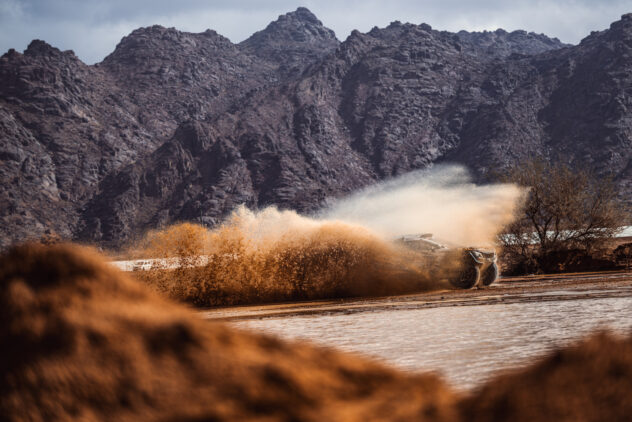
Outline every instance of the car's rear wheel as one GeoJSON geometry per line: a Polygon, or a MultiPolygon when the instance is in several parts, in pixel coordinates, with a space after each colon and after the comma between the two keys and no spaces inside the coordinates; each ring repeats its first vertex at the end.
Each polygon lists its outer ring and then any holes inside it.
{"type": "Polygon", "coordinates": [[[473,264],[468,263],[465,268],[461,271],[457,277],[450,279],[450,282],[454,287],[462,289],[469,289],[475,286],[479,280],[480,274],[480,268],[473,264]]]}
{"type": "Polygon", "coordinates": [[[496,263],[494,262],[485,269],[482,274],[482,282],[484,286],[488,286],[492,284],[498,277],[498,268],[496,263]]]}

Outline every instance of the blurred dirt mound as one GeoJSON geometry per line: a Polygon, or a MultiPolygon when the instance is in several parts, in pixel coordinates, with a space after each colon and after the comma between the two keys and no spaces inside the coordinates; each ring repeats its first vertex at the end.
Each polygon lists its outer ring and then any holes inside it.
{"type": "Polygon", "coordinates": [[[455,417],[454,394],[436,377],[407,375],[355,356],[302,344],[284,342],[265,336],[248,333],[200,320],[192,311],[163,299],[106,264],[93,251],[69,245],[26,245],[12,249],[0,257],[0,414],[3,421],[48,421],[71,420],[101,421],[304,420],[450,420],[455,417]]]}
{"type": "Polygon", "coordinates": [[[465,420],[473,421],[629,421],[632,417],[632,337],[619,338],[603,333],[598,333],[573,346],[556,351],[530,367],[507,374],[489,382],[479,391],[462,403],[461,409],[465,420]]]}
{"type": "Polygon", "coordinates": [[[11,249],[0,258],[0,421],[219,421],[238,420],[283,421],[406,421],[410,420],[451,421],[575,421],[628,420],[632,412],[632,338],[620,339],[602,333],[551,355],[528,368],[501,376],[462,400],[434,375],[409,375],[360,357],[299,343],[286,342],[204,321],[185,307],[169,302],[101,261],[99,255],[85,248],[62,245],[25,245],[11,249]]]}

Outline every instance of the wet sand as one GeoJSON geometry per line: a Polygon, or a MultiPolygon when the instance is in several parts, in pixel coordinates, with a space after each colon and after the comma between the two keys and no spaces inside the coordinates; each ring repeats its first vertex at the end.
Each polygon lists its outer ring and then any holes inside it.
{"type": "Polygon", "coordinates": [[[398,310],[446,307],[521,303],[551,301],[632,297],[632,272],[614,271],[616,272],[599,272],[541,275],[514,277],[502,277],[492,285],[483,289],[465,290],[440,290],[415,294],[372,298],[355,298],[347,299],[246,306],[226,307],[201,310],[200,314],[206,319],[232,321],[301,315],[331,314],[338,313],[371,312],[382,310],[398,310]]]}

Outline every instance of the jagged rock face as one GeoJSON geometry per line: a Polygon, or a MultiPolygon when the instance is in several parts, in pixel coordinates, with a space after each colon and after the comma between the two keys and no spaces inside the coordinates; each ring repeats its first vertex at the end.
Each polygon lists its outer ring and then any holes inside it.
{"type": "MultiPolygon", "coordinates": [[[[495,65],[482,85],[486,108],[463,122],[467,129],[461,136],[467,136],[446,159],[461,161],[483,173],[488,169],[507,165],[528,154],[541,153],[555,160],[561,160],[576,166],[588,166],[603,174],[613,174],[620,185],[623,199],[629,202],[632,149],[632,86],[632,15],[628,13],[606,31],[593,34],[582,41],[580,45],[529,57],[511,58],[504,63],[495,65]]],[[[460,97],[456,104],[465,103],[460,97]]]]}
{"type": "Polygon", "coordinates": [[[133,102],[139,105],[138,117],[143,124],[162,137],[163,141],[172,135],[178,124],[189,119],[206,120],[228,109],[235,100],[275,79],[272,65],[254,55],[244,53],[227,39],[210,30],[199,34],[185,33],[172,28],[155,26],[136,30],[122,40],[113,52],[98,66],[114,77],[117,85],[123,87],[133,102]]]}
{"type": "Polygon", "coordinates": [[[160,27],[141,28],[123,39],[114,52],[98,65],[86,66],[71,54],[35,41],[23,55],[11,51],[0,58],[0,143],[3,245],[51,228],[65,236],[116,246],[148,228],[186,219],[215,225],[238,204],[258,207],[273,204],[306,212],[314,211],[328,200],[379,180],[447,160],[467,164],[479,178],[488,179],[490,170],[502,169],[534,153],[615,174],[625,199],[632,190],[631,140],[632,136],[631,15],[625,15],[608,30],[592,34],[577,46],[567,46],[541,35],[523,32],[448,33],[433,30],[430,26],[395,23],[363,34],[355,31],[342,44],[306,9],[299,7],[237,46],[212,31],[194,35],[160,27]]]}
{"type": "Polygon", "coordinates": [[[219,222],[219,218],[241,203],[253,204],[255,195],[245,161],[238,150],[228,141],[215,139],[208,129],[196,122],[186,122],[178,128],[173,138],[164,144],[147,158],[107,177],[102,183],[101,192],[88,205],[83,217],[85,225],[79,237],[109,243],[128,238],[139,227],[155,227],[174,221],[199,219],[210,226],[219,222]],[[203,214],[199,210],[208,210],[203,214]]]}
{"type": "Polygon", "coordinates": [[[320,59],[325,55],[335,50],[339,43],[333,31],[323,26],[321,22],[307,8],[299,7],[296,11],[280,16],[278,20],[268,25],[265,29],[254,34],[239,45],[243,51],[247,51],[259,57],[278,63],[279,69],[285,77],[298,74],[308,65],[320,59]]]}
{"type": "Polygon", "coordinates": [[[476,32],[459,31],[457,34],[460,40],[465,43],[478,54],[484,54],[489,56],[502,58],[507,57],[513,54],[526,55],[532,55],[571,46],[562,43],[556,38],[550,38],[543,34],[537,34],[520,30],[513,31],[510,33],[501,29],[492,32],[488,31],[476,32]]]}
{"type": "MultiPolygon", "coordinates": [[[[131,163],[140,162],[172,136],[179,124],[188,120],[211,120],[260,90],[282,82],[278,61],[271,57],[260,57],[210,30],[196,35],[156,26],[136,30],[122,40],[112,54],[95,66],[86,66],[70,51],[62,52],[42,41],[34,40],[23,54],[11,50],[0,58],[0,173],[0,246],[53,231],[65,238],[72,238],[86,202],[99,191],[98,185],[108,175],[131,163]]],[[[335,49],[337,41],[333,44],[309,43],[302,46],[306,56],[295,67],[301,71],[319,57],[335,49]]],[[[310,23],[313,31],[318,25],[310,23]]]]}
{"type": "Polygon", "coordinates": [[[65,237],[71,237],[81,203],[94,194],[95,188],[105,175],[154,150],[160,144],[134,116],[136,106],[126,98],[108,75],[79,61],[71,51],[62,52],[37,39],[32,42],[23,54],[11,51],[0,58],[0,160],[0,220],[1,243],[6,244],[12,239],[20,239],[52,229],[65,237]]]}

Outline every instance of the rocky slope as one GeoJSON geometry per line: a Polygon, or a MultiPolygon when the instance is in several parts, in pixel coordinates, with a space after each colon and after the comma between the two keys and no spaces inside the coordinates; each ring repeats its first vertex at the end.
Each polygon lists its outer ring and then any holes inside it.
{"type": "Polygon", "coordinates": [[[85,66],[70,52],[62,52],[36,41],[22,54],[11,51],[0,58],[0,157],[2,164],[0,219],[4,244],[52,229],[65,236],[115,246],[147,228],[179,220],[196,220],[212,226],[239,203],[255,207],[273,204],[308,212],[316,209],[326,201],[375,181],[448,160],[466,164],[483,180],[491,169],[503,168],[533,153],[613,173],[626,197],[632,190],[631,140],[632,136],[632,15],[625,15],[605,31],[593,33],[577,46],[567,46],[552,38],[525,32],[450,33],[433,30],[430,26],[395,23],[363,34],[355,31],[342,44],[308,9],[298,8],[237,46],[211,30],[197,35],[159,27],[138,29],[123,39],[114,52],[98,65],[85,66]]]}
{"type": "MultiPolygon", "coordinates": [[[[113,52],[103,62],[93,66],[84,65],[71,51],[62,52],[40,40],[33,41],[22,55],[12,49],[0,58],[0,223],[0,246],[19,240],[54,232],[65,238],[73,238],[84,204],[99,190],[98,185],[108,175],[124,166],[143,159],[171,137],[179,124],[190,119],[202,121],[210,120],[233,107],[243,98],[281,82],[285,74],[278,68],[289,65],[278,57],[261,57],[210,30],[198,35],[155,26],[136,30],[122,40],[113,52]]],[[[304,56],[294,57],[292,68],[300,72],[318,58],[335,49],[337,41],[332,44],[331,33],[308,11],[300,9],[279,18],[285,31],[306,32],[311,36],[300,44],[304,56]]],[[[271,31],[264,30],[270,43],[279,41],[271,31]]]]}

